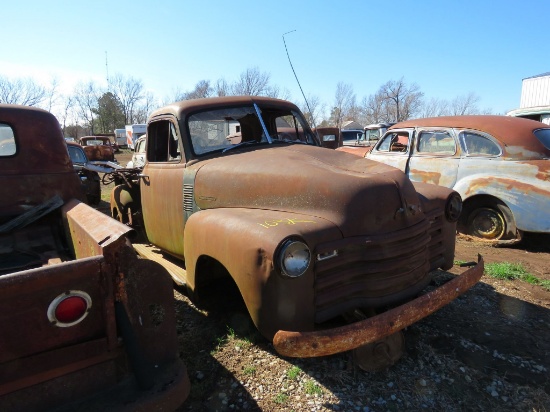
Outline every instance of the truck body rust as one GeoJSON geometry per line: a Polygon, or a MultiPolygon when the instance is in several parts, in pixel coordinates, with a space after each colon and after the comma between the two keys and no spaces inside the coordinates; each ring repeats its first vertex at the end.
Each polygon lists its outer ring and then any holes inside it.
{"type": "Polygon", "coordinates": [[[127,237],[132,229],[83,203],[84,195],[80,181],[71,163],[59,124],[53,115],[40,109],[0,104],[0,314],[0,411],[76,410],[85,407],[92,410],[129,410],[174,409],[181,404],[189,392],[189,383],[184,364],[178,359],[172,281],[163,267],[153,262],[138,259],[127,237]]]}
{"type": "MultiPolygon", "coordinates": [[[[187,289],[191,298],[200,304],[201,297],[209,293],[209,284],[228,277],[235,283],[258,330],[270,340],[286,331],[314,334],[326,329],[326,324],[359,309],[375,314],[413,299],[430,283],[432,270],[453,267],[456,225],[461,206],[460,196],[453,190],[424,183],[413,183],[398,169],[339,151],[323,149],[296,106],[286,101],[257,97],[229,97],[178,102],[155,111],[148,121],[146,163],[140,175],[118,171],[118,184],[111,194],[112,215],[123,222],[141,225],[149,243],[156,249],[154,258],[161,262],[163,253],[171,263],[178,262],[182,270],[172,270],[175,281],[187,289]],[[239,144],[231,137],[240,132],[239,144]]],[[[358,334],[378,336],[366,322],[355,325],[358,334]]],[[[462,293],[478,280],[468,275],[462,293]]],[[[430,313],[419,300],[418,312],[426,316],[430,313]]],[[[451,300],[457,296],[442,289],[439,293],[451,300]]],[[[149,257],[148,247],[139,246],[140,253],[149,257]]],[[[483,272],[483,261],[477,264],[475,274],[483,272]]],[[[343,345],[340,350],[352,349],[343,345]]]]}

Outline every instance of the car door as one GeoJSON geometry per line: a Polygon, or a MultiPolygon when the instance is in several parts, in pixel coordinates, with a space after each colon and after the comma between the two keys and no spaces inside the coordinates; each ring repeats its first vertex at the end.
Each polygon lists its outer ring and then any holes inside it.
{"type": "Polygon", "coordinates": [[[460,157],[460,146],[457,141],[456,135],[452,129],[448,128],[417,128],[415,134],[415,142],[413,151],[409,161],[407,173],[409,177],[412,181],[420,181],[439,185],[451,188],[456,184],[460,157]]]}
{"type": "Polygon", "coordinates": [[[183,156],[182,143],[177,132],[177,122],[171,118],[162,118],[151,122],[148,126],[147,136],[146,163],[144,168],[142,181],[140,185],[143,217],[146,232],[150,242],[164,251],[183,259],[183,233],[184,227],[183,184],[185,165],[183,156]]]}
{"type": "Polygon", "coordinates": [[[373,149],[367,156],[370,159],[396,167],[406,173],[414,133],[414,129],[397,129],[388,131],[379,141],[373,149]]]}

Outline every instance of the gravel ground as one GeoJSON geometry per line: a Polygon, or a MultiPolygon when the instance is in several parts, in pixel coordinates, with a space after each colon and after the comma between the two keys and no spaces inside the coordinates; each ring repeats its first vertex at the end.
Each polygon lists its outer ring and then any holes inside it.
{"type": "MultiPolygon", "coordinates": [[[[396,411],[436,410],[457,411],[473,410],[486,411],[550,411],[550,384],[549,380],[550,326],[549,308],[533,304],[501,293],[511,286],[509,282],[502,285],[484,277],[483,281],[449,306],[405,330],[407,352],[395,365],[381,372],[366,372],[355,366],[349,353],[320,358],[302,359],[281,358],[274,350],[271,344],[259,336],[245,321],[244,307],[207,312],[197,309],[180,293],[175,293],[181,353],[188,368],[192,384],[191,394],[180,411],[396,411]]],[[[446,272],[436,272],[433,286],[454,276],[446,272]]],[[[514,288],[521,288],[521,284],[513,284],[514,288]]]]}

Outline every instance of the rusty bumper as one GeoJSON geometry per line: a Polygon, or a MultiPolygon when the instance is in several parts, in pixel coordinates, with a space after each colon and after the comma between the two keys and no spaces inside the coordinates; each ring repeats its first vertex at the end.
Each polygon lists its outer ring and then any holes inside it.
{"type": "Polygon", "coordinates": [[[429,315],[452,301],[465,292],[479,281],[484,271],[484,263],[482,257],[478,255],[478,264],[438,288],[402,305],[370,318],[338,328],[309,332],[278,331],[273,340],[274,346],[278,353],[284,356],[295,357],[313,357],[330,355],[355,349],[363,345],[377,341],[384,337],[397,332],[429,315]]]}

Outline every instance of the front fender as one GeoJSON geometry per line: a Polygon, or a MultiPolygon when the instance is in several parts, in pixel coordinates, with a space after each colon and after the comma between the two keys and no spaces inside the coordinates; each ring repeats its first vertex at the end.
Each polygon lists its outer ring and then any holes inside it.
{"type": "Polygon", "coordinates": [[[334,224],[321,218],[293,213],[267,210],[236,208],[221,208],[200,211],[193,214],[186,224],[184,239],[184,249],[189,289],[194,290],[196,285],[196,268],[198,259],[202,256],[208,256],[217,260],[225,267],[237,285],[255,325],[266,338],[271,339],[278,329],[291,327],[291,330],[312,330],[314,326],[314,258],[316,245],[322,242],[340,239],[341,234],[334,224]],[[312,261],[306,273],[297,279],[281,276],[274,262],[278,246],[286,239],[292,236],[300,237],[308,244],[312,257],[312,261]]]}

